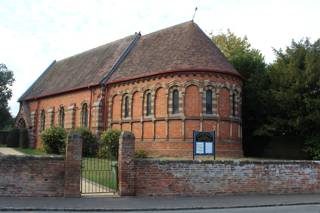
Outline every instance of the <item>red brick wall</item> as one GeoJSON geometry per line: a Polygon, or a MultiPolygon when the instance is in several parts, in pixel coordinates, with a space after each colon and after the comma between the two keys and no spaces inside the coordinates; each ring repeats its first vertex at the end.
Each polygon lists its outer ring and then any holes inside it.
{"type": "Polygon", "coordinates": [[[223,157],[242,157],[241,128],[241,117],[234,118],[230,116],[230,98],[231,90],[236,87],[241,88],[242,83],[240,79],[226,75],[202,73],[195,74],[183,73],[177,75],[166,75],[153,78],[115,84],[108,87],[107,92],[109,97],[116,97],[111,99],[112,105],[107,107],[106,111],[110,111],[107,126],[127,131],[132,131],[136,137],[136,150],[144,149],[151,156],[165,156],[192,157],[193,150],[192,141],[194,130],[207,131],[211,131],[215,130],[217,133],[217,154],[223,157]],[[205,115],[204,97],[205,93],[207,87],[216,88],[217,98],[217,115],[205,115]],[[180,113],[172,116],[170,106],[170,90],[173,86],[179,89],[180,93],[180,113]],[[132,112],[132,116],[128,118],[121,118],[121,114],[122,96],[129,94],[132,112]],[[143,113],[146,106],[143,97],[147,90],[153,94],[152,102],[154,103],[152,116],[147,116],[143,113]],[[212,86],[209,82],[214,83],[212,86]]]}
{"type": "Polygon", "coordinates": [[[320,164],[316,162],[306,161],[167,161],[142,159],[140,160],[135,160],[136,176],[135,189],[137,195],[168,196],[211,196],[225,194],[280,194],[303,193],[320,193],[320,164]]]}
{"type": "Polygon", "coordinates": [[[65,173],[64,161],[63,157],[41,156],[7,156],[3,155],[5,156],[0,156],[0,196],[64,196],[64,177],[65,173]]]}

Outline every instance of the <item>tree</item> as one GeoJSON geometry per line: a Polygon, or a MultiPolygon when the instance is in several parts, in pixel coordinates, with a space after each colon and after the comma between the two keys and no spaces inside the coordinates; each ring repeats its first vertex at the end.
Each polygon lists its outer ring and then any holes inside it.
{"type": "Polygon", "coordinates": [[[267,71],[267,66],[262,55],[259,50],[252,48],[246,36],[242,38],[237,36],[228,29],[227,33],[221,33],[217,35],[212,35],[212,40],[224,54],[229,61],[240,73],[244,79],[243,91],[242,98],[243,98],[242,105],[242,114],[244,145],[252,136],[264,134],[264,133],[260,131],[260,127],[264,124],[268,110],[267,106],[268,98],[268,87],[269,81],[267,71]]]}
{"type": "Polygon", "coordinates": [[[14,79],[13,72],[9,70],[8,69],[5,64],[0,64],[0,119],[0,129],[5,127],[9,125],[12,121],[12,118],[10,113],[9,112],[8,101],[12,96],[12,91],[10,87],[11,87],[14,81],[14,79]]]}
{"type": "Polygon", "coordinates": [[[276,58],[275,62],[270,67],[269,75],[270,81],[270,95],[271,101],[270,110],[267,121],[263,128],[271,134],[274,135],[313,136],[320,136],[319,130],[320,128],[320,39],[312,44],[309,39],[305,39],[298,42],[292,41],[291,46],[287,47],[285,51],[281,50],[275,50],[276,58]]]}

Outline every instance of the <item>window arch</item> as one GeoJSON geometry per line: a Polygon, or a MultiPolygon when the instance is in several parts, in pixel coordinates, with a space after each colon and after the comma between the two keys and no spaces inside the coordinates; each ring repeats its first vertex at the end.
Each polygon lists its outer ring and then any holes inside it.
{"type": "Polygon", "coordinates": [[[88,127],[88,107],[87,103],[83,103],[85,104],[82,104],[81,111],[81,126],[84,127],[88,127]]]}
{"type": "Polygon", "coordinates": [[[45,112],[46,111],[42,110],[40,116],[40,132],[44,131],[45,129],[45,112]]]}
{"type": "Polygon", "coordinates": [[[180,113],[179,112],[179,93],[178,89],[174,89],[172,93],[172,114],[180,113]]]}
{"type": "Polygon", "coordinates": [[[59,110],[59,121],[58,119],[59,125],[60,127],[64,128],[65,119],[65,115],[64,108],[62,105],[59,110]]]}
{"type": "Polygon", "coordinates": [[[152,112],[151,103],[151,93],[150,92],[146,94],[146,116],[150,116],[152,112]]]}
{"type": "Polygon", "coordinates": [[[232,96],[232,110],[231,114],[232,116],[236,116],[236,95],[233,91],[232,96]]]}
{"type": "Polygon", "coordinates": [[[213,114],[213,110],[212,109],[213,105],[212,104],[212,100],[213,94],[211,89],[208,89],[206,92],[206,114],[213,114]]]}
{"type": "Polygon", "coordinates": [[[124,101],[124,118],[130,117],[129,116],[129,97],[127,96],[125,96],[124,101]]]}

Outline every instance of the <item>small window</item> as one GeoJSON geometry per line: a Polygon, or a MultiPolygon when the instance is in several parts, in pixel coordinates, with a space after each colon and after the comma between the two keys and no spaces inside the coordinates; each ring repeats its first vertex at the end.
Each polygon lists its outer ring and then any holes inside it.
{"type": "Polygon", "coordinates": [[[232,95],[232,116],[235,116],[236,112],[235,99],[236,97],[234,92],[232,95]]]}
{"type": "Polygon", "coordinates": [[[124,100],[124,116],[125,118],[129,117],[129,98],[127,95],[124,100]]]}
{"type": "Polygon", "coordinates": [[[180,113],[179,112],[179,92],[176,88],[174,91],[173,89],[172,98],[172,114],[180,113]]]}
{"type": "Polygon", "coordinates": [[[45,129],[45,112],[46,111],[42,110],[40,116],[40,132],[44,131],[45,129]]]}
{"type": "Polygon", "coordinates": [[[86,127],[87,129],[88,125],[88,106],[85,102],[82,106],[81,113],[81,125],[82,127],[86,127]]]}
{"type": "Polygon", "coordinates": [[[64,107],[60,107],[59,112],[59,126],[63,128],[64,128],[65,118],[64,107]]]}
{"type": "Polygon", "coordinates": [[[148,93],[146,96],[146,114],[147,116],[151,115],[151,93],[148,93]]]}
{"type": "Polygon", "coordinates": [[[207,90],[206,93],[206,114],[213,114],[212,105],[212,90],[207,90]]]}

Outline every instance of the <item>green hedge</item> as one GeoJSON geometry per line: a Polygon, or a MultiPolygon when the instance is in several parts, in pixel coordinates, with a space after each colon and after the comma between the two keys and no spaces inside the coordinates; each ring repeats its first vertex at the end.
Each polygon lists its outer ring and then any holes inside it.
{"type": "Polygon", "coordinates": [[[15,128],[13,129],[11,129],[8,134],[7,138],[6,143],[8,147],[19,147],[19,146],[20,130],[15,128]]]}
{"type": "Polygon", "coordinates": [[[9,131],[5,130],[1,130],[3,131],[0,131],[0,144],[6,145],[7,141],[6,143],[7,140],[6,139],[8,135],[9,131]]]}

